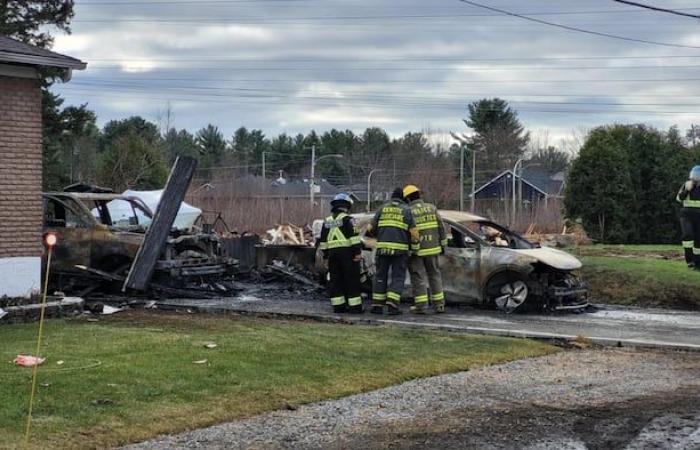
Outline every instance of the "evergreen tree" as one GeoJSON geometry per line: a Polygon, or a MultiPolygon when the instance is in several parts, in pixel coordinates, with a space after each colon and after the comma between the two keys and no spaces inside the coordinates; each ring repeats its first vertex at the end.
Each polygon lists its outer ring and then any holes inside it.
{"type": "Polygon", "coordinates": [[[523,156],[530,138],[529,132],[525,132],[524,128],[519,119],[516,112],[504,100],[497,98],[480,100],[468,105],[469,118],[463,121],[475,133],[471,140],[479,152],[479,165],[482,170],[488,170],[494,173],[513,167],[516,161],[523,156]]]}
{"type": "Polygon", "coordinates": [[[201,168],[212,168],[220,165],[226,160],[227,154],[227,147],[226,142],[222,133],[216,126],[210,124],[199,130],[196,135],[196,142],[199,148],[201,155],[201,168]]]}
{"type": "Polygon", "coordinates": [[[200,148],[198,146],[195,137],[185,129],[179,130],[179,131],[172,127],[165,135],[163,139],[166,152],[170,164],[174,163],[175,159],[180,156],[185,156],[192,157],[197,159],[201,158],[200,148]]]}
{"type": "Polygon", "coordinates": [[[684,147],[677,129],[665,134],[645,125],[615,125],[595,129],[588,136],[578,156],[573,162],[568,180],[564,203],[567,216],[581,220],[587,232],[594,238],[603,242],[622,243],[667,243],[676,242],[679,234],[675,196],[678,188],[687,177],[687,173],[692,164],[692,152],[684,147]]]}
{"type": "Polygon", "coordinates": [[[50,48],[54,39],[49,31],[52,26],[70,35],[70,22],[74,15],[74,0],[1,0],[0,5],[0,33],[23,42],[45,48],[50,48]]]}

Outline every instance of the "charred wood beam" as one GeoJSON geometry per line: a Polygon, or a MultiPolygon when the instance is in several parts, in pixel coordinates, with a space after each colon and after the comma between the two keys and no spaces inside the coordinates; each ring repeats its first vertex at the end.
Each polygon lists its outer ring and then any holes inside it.
{"type": "Polygon", "coordinates": [[[123,287],[123,291],[130,289],[142,291],[147,289],[159,258],[166,242],[180,207],[184,199],[198,163],[194,158],[186,157],[178,157],[172,169],[152,222],[146,233],[143,241],[138,251],[123,287]]]}
{"type": "MultiPolygon", "coordinates": [[[[204,291],[196,289],[180,288],[175,288],[155,283],[150,283],[149,287],[151,291],[174,297],[206,299],[216,297],[220,295],[220,293],[204,291]]],[[[75,266],[79,269],[104,280],[121,282],[126,280],[126,278],[120,275],[85,266],[75,266]]]]}

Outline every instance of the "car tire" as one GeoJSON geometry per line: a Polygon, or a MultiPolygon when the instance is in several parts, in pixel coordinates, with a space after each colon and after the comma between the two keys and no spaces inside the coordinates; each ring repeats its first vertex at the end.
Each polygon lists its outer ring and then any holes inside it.
{"type": "Polygon", "coordinates": [[[498,274],[491,278],[487,284],[485,297],[488,302],[499,310],[508,314],[513,312],[522,306],[527,301],[529,294],[529,289],[525,278],[516,273],[508,272],[498,274]]]}

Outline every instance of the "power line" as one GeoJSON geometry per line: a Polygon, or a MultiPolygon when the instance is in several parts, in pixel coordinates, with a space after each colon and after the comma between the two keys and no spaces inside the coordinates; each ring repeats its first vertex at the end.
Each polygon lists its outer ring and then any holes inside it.
{"type": "Polygon", "coordinates": [[[100,6],[105,5],[152,5],[175,4],[200,4],[204,3],[213,4],[240,4],[255,3],[259,4],[264,3],[297,3],[313,1],[318,1],[316,0],[175,0],[153,1],[104,1],[100,2],[96,1],[84,1],[80,0],[80,5],[100,6]]]}
{"type": "MultiPolygon", "coordinates": [[[[614,70],[651,69],[698,69],[700,65],[665,65],[643,66],[585,66],[563,67],[525,66],[485,67],[473,67],[457,65],[444,65],[440,68],[449,69],[457,69],[473,71],[482,71],[486,72],[493,71],[532,70],[614,70]]],[[[428,67],[407,67],[395,66],[373,67],[291,67],[280,66],[276,67],[232,67],[231,70],[248,72],[251,71],[258,71],[262,72],[269,71],[277,72],[284,71],[292,71],[296,72],[307,71],[342,72],[360,72],[364,71],[369,72],[380,71],[380,72],[396,70],[405,71],[435,71],[438,66],[428,67]]]]}
{"type": "MultiPolygon", "coordinates": [[[[504,13],[494,14],[451,13],[447,14],[405,14],[339,15],[299,16],[283,17],[257,16],[247,16],[223,17],[219,15],[215,17],[199,17],[177,18],[158,17],[148,18],[129,18],[119,19],[120,22],[149,23],[208,23],[229,22],[255,24],[278,23],[304,24],[308,22],[327,21],[378,21],[408,19],[455,19],[479,17],[503,17],[504,13]]],[[[578,11],[514,13],[507,14],[529,19],[536,16],[603,14],[631,13],[640,12],[637,10],[616,10],[578,11]]],[[[74,20],[73,22],[114,22],[114,18],[87,17],[74,20]]],[[[686,8],[690,10],[700,10],[700,8],[686,8]]],[[[121,5],[126,3],[114,3],[121,5]]],[[[494,8],[493,11],[501,11],[494,8]]]]}
{"type": "MultiPolygon", "coordinates": [[[[270,93],[276,93],[300,95],[306,94],[323,95],[330,99],[342,100],[355,98],[411,100],[424,101],[428,102],[435,100],[462,101],[463,99],[455,97],[463,97],[469,94],[457,93],[447,96],[432,95],[428,97],[413,96],[402,93],[393,95],[381,93],[374,93],[363,90],[359,95],[350,91],[343,92],[343,97],[333,97],[334,91],[288,89],[264,88],[254,88],[248,89],[213,86],[157,86],[163,89],[175,89],[179,91],[187,89],[198,95],[197,90],[210,91],[219,91],[235,93],[243,92],[247,96],[268,98],[270,93]],[[347,97],[348,94],[355,97],[347,97]]],[[[573,101],[558,101],[509,100],[509,103],[518,104],[569,105],[604,106],[677,106],[700,107],[700,103],[635,103],[613,102],[573,101]]],[[[152,90],[153,86],[141,84],[110,84],[109,87],[139,90],[145,89],[152,90]]],[[[90,84],[81,84],[85,86],[101,86],[90,84]]],[[[615,95],[608,95],[607,97],[615,97],[615,95]]],[[[310,98],[304,96],[296,98],[310,98]]],[[[471,94],[475,96],[484,94],[471,94]]]]}
{"type": "Polygon", "coordinates": [[[680,16],[688,17],[693,18],[700,19],[700,15],[696,15],[682,12],[680,10],[676,10],[664,8],[653,6],[631,1],[623,0],[612,0],[619,3],[620,3],[638,7],[650,10],[672,14],[680,16]]]}
{"type": "Polygon", "coordinates": [[[543,20],[528,16],[507,11],[478,3],[468,0],[457,0],[463,3],[476,7],[489,10],[513,17],[545,25],[576,32],[604,37],[620,40],[668,47],[700,49],[700,47],[696,46],[662,42],[633,38],[585,29],[557,23],[543,20]]]}
{"type": "MultiPolygon", "coordinates": [[[[598,79],[521,79],[504,80],[502,79],[494,80],[454,80],[432,79],[411,80],[399,79],[377,79],[369,80],[347,79],[324,80],[318,79],[299,79],[293,80],[269,79],[247,80],[263,82],[279,82],[283,81],[308,82],[345,83],[403,84],[421,84],[428,83],[432,84],[436,83],[451,84],[502,84],[506,83],[513,84],[528,84],[533,83],[537,84],[546,83],[579,83],[581,86],[589,83],[628,83],[632,82],[653,83],[660,82],[664,83],[671,82],[695,82],[700,81],[700,78],[694,77],[684,77],[682,78],[620,78],[598,79]]],[[[89,80],[84,81],[74,80],[70,85],[85,84],[90,84],[89,80]]],[[[178,88],[188,86],[172,86],[178,88]]],[[[108,81],[102,84],[109,84],[108,81]]]]}
{"type": "Polygon", "coordinates": [[[222,57],[198,58],[87,58],[91,61],[126,62],[140,61],[147,62],[155,61],[160,62],[222,62],[253,63],[257,62],[266,63],[277,63],[281,62],[300,63],[308,62],[313,63],[341,62],[403,62],[407,61],[416,62],[486,62],[545,61],[628,60],[673,59],[689,59],[700,58],[700,55],[694,55],[609,55],[553,57],[520,57],[482,58],[460,57],[440,57],[426,56],[404,57],[370,58],[362,58],[352,57],[350,61],[348,57],[342,58],[325,57],[311,58],[234,58],[222,57]]]}
{"type": "MultiPolygon", "coordinates": [[[[155,95],[167,95],[163,97],[144,96],[139,92],[125,92],[121,88],[111,94],[104,91],[110,88],[103,88],[100,93],[91,90],[83,91],[68,90],[68,92],[87,94],[90,98],[101,97],[113,97],[122,98],[130,96],[143,100],[178,101],[193,103],[217,103],[232,106],[240,104],[245,104],[249,107],[268,105],[288,105],[292,106],[309,105],[316,105],[320,107],[375,107],[404,109],[410,107],[433,108],[443,110],[449,110],[462,111],[466,107],[458,101],[450,103],[425,102],[377,101],[350,98],[340,99],[336,97],[291,97],[269,96],[232,97],[219,94],[200,94],[179,93],[190,98],[173,97],[165,93],[155,95]],[[348,104],[339,105],[341,101],[348,104]]],[[[630,114],[634,113],[650,115],[679,115],[696,114],[696,111],[676,111],[640,110],[582,109],[549,109],[519,108],[517,112],[528,113],[559,114],[630,114]]]]}
{"type": "MultiPolygon", "coordinates": [[[[468,96],[493,97],[533,97],[537,98],[544,97],[571,97],[594,98],[599,97],[606,98],[610,97],[627,98],[633,98],[637,97],[646,98],[673,98],[700,97],[700,94],[691,94],[687,93],[679,94],[638,94],[606,93],[576,94],[569,92],[539,93],[535,94],[529,93],[525,94],[514,92],[488,92],[480,91],[478,92],[456,92],[457,95],[468,96]]],[[[97,86],[106,83],[114,83],[118,81],[134,81],[138,82],[159,81],[197,81],[220,82],[275,82],[279,83],[284,82],[289,82],[306,81],[304,80],[286,80],[278,79],[274,80],[254,79],[207,79],[183,78],[156,78],[152,79],[144,78],[127,78],[115,79],[111,78],[107,80],[92,79],[84,80],[75,80],[71,85],[97,86]]],[[[268,87],[247,88],[227,87],[232,90],[269,91],[268,87]]],[[[422,82],[432,84],[439,83],[439,80],[416,80],[415,83],[422,82]]],[[[173,85],[171,87],[185,87],[187,86],[173,85]]],[[[363,80],[356,80],[358,82],[367,83],[363,80]]]]}

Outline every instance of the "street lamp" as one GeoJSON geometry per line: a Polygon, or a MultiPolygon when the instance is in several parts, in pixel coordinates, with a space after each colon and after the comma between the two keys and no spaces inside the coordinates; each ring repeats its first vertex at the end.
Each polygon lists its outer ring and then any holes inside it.
{"type": "Polygon", "coordinates": [[[367,181],[367,212],[370,212],[371,208],[371,178],[374,173],[378,171],[381,171],[383,169],[376,168],[372,170],[371,170],[368,176],[367,181]]]}
{"type": "Polygon", "coordinates": [[[512,208],[511,227],[515,225],[516,205],[516,176],[518,168],[524,160],[523,158],[519,158],[516,162],[513,169],[512,176],[512,208]]]}
{"type": "Polygon", "coordinates": [[[315,181],[314,183],[315,175],[315,167],[316,163],[324,159],[337,158],[344,158],[343,154],[331,154],[322,156],[318,158],[315,157],[316,151],[316,147],[314,144],[312,147],[311,171],[310,174],[310,203],[313,208],[314,202],[314,189],[315,181]]]}

